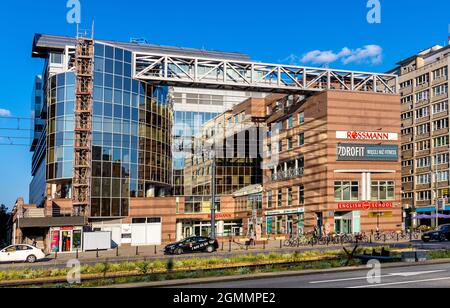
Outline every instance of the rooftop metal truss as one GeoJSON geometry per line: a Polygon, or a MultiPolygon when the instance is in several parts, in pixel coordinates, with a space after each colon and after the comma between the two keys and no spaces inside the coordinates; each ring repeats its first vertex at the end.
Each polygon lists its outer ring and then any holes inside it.
{"type": "Polygon", "coordinates": [[[157,84],[209,88],[267,92],[294,93],[303,93],[320,92],[326,90],[335,90],[397,94],[397,75],[339,70],[324,68],[314,68],[289,65],[270,64],[255,62],[232,61],[220,59],[213,59],[184,56],[175,56],[160,54],[134,53],[134,78],[157,84]]]}

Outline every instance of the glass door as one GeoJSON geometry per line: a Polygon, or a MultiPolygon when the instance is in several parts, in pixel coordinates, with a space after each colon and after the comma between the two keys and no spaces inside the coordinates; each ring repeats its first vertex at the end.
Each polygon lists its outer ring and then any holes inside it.
{"type": "Polygon", "coordinates": [[[72,250],[72,231],[61,231],[61,252],[71,252],[72,250]]]}

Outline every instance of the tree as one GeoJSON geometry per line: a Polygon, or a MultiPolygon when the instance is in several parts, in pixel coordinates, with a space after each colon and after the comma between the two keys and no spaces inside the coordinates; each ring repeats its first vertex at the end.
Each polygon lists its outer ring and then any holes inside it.
{"type": "Polygon", "coordinates": [[[0,207],[0,247],[7,245],[9,240],[8,237],[7,239],[9,226],[8,225],[11,214],[12,213],[8,212],[8,208],[3,204],[1,204],[0,207]]]}

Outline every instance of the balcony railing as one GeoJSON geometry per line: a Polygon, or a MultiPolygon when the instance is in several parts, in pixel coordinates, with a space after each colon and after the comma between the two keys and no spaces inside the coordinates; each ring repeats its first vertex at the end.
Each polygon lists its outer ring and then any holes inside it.
{"type": "Polygon", "coordinates": [[[277,172],[272,175],[272,181],[278,181],[290,179],[303,176],[304,174],[304,168],[292,168],[285,171],[281,171],[277,172]]]}

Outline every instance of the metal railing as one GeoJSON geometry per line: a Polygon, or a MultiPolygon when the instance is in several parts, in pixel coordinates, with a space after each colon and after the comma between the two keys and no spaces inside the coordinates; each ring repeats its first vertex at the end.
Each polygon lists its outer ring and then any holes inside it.
{"type": "Polygon", "coordinates": [[[277,181],[289,179],[302,176],[304,175],[304,168],[292,168],[285,171],[281,171],[277,172],[272,175],[272,181],[277,181]]]}

